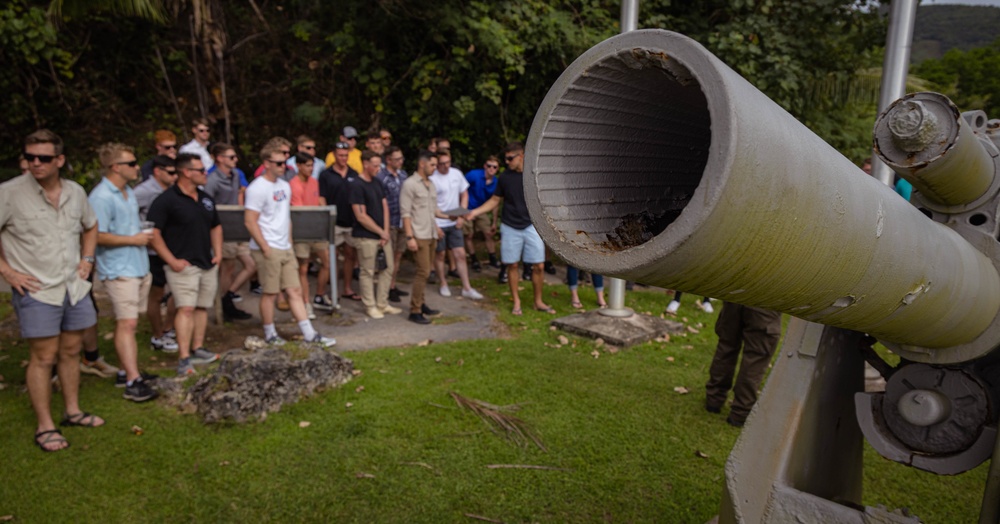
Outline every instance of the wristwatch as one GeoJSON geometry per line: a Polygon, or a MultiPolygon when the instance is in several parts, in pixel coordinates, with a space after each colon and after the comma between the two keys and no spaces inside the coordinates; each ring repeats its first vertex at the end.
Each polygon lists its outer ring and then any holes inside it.
{"type": "Polygon", "coordinates": [[[95,264],[96,261],[95,257],[91,256],[83,256],[82,259],[83,260],[91,264],[91,265],[95,264]]]}

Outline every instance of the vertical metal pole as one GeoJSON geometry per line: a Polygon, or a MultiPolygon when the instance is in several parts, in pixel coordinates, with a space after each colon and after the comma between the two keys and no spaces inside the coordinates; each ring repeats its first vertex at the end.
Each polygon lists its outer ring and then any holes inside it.
{"type": "MultiPolygon", "coordinates": [[[[608,307],[599,311],[602,315],[623,318],[631,316],[634,312],[630,309],[625,307],[625,280],[614,278],[608,278],[606,282],[608,293],[608,307]]],[[[620,16],[620,23],[621,33],[637,30],[638,22],[639,0],[622,0],[620,16]]]]}
{"type": "MultiPolygon", "coordinates": [[[[886,50],[883,65],[878,108],[878,114],[882,113],[890,104],[905,94],[908,71],[918,0],[893,0],[891,4],[886,50]]],[[[891,187],[893,183],[893,171],[879,159],[876,154],[872,156],[872,177],[891,187]]]]}

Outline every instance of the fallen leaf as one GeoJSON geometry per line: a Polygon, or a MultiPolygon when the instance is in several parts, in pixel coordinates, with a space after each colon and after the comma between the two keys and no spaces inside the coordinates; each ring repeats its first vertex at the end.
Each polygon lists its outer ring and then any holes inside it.
{"type": "Polygon", "coordinates": [[[704,324],[700,322],[699,322],[694,325],[698,328],[700,328],[699,329],[704,327],[704,324]]]}
{"type": "Polygon", "coordinates": [[[464,365],[464,359],[459,359],[456,363],[457,366],[461,366],[464,365]]]}
{"type": "Polygon", "coordinates": [[[496,352],[500,352],[502,349],[501,347],[497,347],[495,350],[496,352]]]}
{"type": "Polygon", "coordinates": [[[135,435],[139,436],[143,435],[144,431],[142,428],[136,425],[131,426],[131,430],[135,435]]]}
{"type": "Polygon", "coordinates": [[[670,356],[671,357],[667,357],[667,361],[669,362],[673,362],[675,361],[674,357],[670,356]]]}
{"type": "Polygon", "coordinates": [[[691,345],[682,345],[681,348],[684,349],[692,349],[695,347],[691,345]]]}
{"type": "Polygon", "coordinates": [[[353,369],[351,373],[352,373],[353,376],[358,376],[362,374],[362,370],[358,369],[353,369]]]}
{"type": "Polygon", "coordinates": [[[549,329],[551,331],[555,331],[557,330],[556,326],[550,326],[549,329]]]}
{"type": "Polygon", "coordinates": [[[7,388],[7,384],[5,383],[0,383],[0,391],[5,390],[7,388]]]}
{"type": "Polygon", "coordinates": [[[595,345],[599,347],[603,345],[604,345],[605,341],[601,338],[597,338],[594,342],[595,345]]]}
{"type": "Polygon", "coordinates": [[[599,358],[600,354],[600,352],[596,349],[590,353],[595,359],[599,358]]]}
{"type": "Polygon", "coordinates": [[[606,346],[606,351],[612,354],[615,354],[619,352],[619,348],[615,346],[606,346]]]}
{"type": "Polygon", "coordinates": [[[687,322],[690,320],[686,317],[682,317],[682,319],[681,320],[686,323],[687,322]]]}
{"type": "Polygon", "coordinates": [[[12,515],[6,515],[0,516],[0,522],[14,521],[14,515],[10,514],[12,515]]]}
{"type": "Polygon", "coordinates": [[[565,336],[561,335],[557,337],[560,344],[561,345],[565,345],[569,344],[569,339],[565,336]]]}
{"type": "Polygon", "coordinates": [[[30,362],[27,360],[21,360],[20,365],[21,368],[26,368],[29,364],[30,362]]]}
{"type": "Polygon", "coordinates": [[[687,331],[689,331],[690,333],[697,334],[701,332],[697,329],[693,327],[689,326],[687,326],[687,331]]]}
{"type": "Polygon", "coordinates": [[[375,478],[375,475],[369,473],[363,472],[359,472],[357,473],[356,474],[356,478],[375,478]]]}
{"type": "Polygon", "coordinates": [[[299,425],[300,428],[305,428],[310,426],[311,424],[311,422],[307,421],[300,421],[298,425],[299,425]]]}
{"type": "Polygon", "coordinates": [[[150,361],[158,361],[158,358],[155,356],[151,356],[149,357],[150,361]]]}
{"type": "Polygon", "coordinates": [[[689,390],[685,387],[681,386],[677,386],[672,389],[679,394],[688,394],[689,390]]]}
{"type": "Polygon", "coordinates": [[[112,332],[108,332],[110,333],[106,333],[103,337],[104,340],[112,340],[114,337],[114,333],[112,332]]]}
{"type": "Polygon", "coordinates": [[[670,341],[670,335],[668,334],[664,334],[654,340],[657,342],[664,343],[669,343],[670,341]]]}
{"type": "Polygon", "coordinates": [[[699,450],[695,450],[695,456],[704,459],[709,457],[709,455],[699,450]]]}
{"type": "Polygon", "coordinates": [[[228,461],[223,461],[219,463],[219,466],[226,466],[230,465],[230,462],[228,461]]]}
{"type": "Polygon", "coordinates": [[[417,345],[419,347],[424,347],[429,345],[432,341],[431,339],[425,339],[425,340],[418,342],[417,345]]]}
{"type": "Polygon", "coordinates": [[[345,405],[345,408],[351,408],[353,405],[353,403],[349,402],[348,401],[345,405]]]}
{"type": "Polygon", "coordinates": [[[406,374],[408,375],[412,375],[412,370],[406,370],[406,374]]]}
{"type": "Polygon", "coordinates": [[[434,359],[434,361],[440,363],[442,361],[442,357],[439,356],[434,359]]]}
{"type": "Polygon", "coordinates": [[[388,372],[388,370],[381,369],[377,371],[381,374],[387,374],[388,372]]]}
{"type": "Polygon", "coordinates": [[[355,392],[359,393],[365,390],[365,388],[362,384],[361,386],[358,386],[355,390],[355,392]]]}
{"type": "Polygon", "coordinates": [[[404,356],[405,353],[403,352],[399,352],[400,357],[401,356],[404,356]]]}

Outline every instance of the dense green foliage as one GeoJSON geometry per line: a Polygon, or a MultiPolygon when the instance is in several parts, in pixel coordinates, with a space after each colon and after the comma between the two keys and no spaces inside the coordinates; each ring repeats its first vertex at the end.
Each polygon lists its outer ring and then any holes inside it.
{"type": "MultiPolygon", "coordinates": [[[[312,134],[328,149],[342,126],[386,125],[409,153],[436,134],[451,138],[458,166],[471,166],[509,140],[524,138],[543,95],[565,67],[590,46],[618,32],[619,2],[608,0],[506,0],[497,2],[446,0],[382,0],[375,2],[292,0],[284,3],[199,0],[165,2],[163,24],[82,7],[103,2],[69,2],[55,26],[46,19],[43,0],[14,0],[0,14],[3,61],[14,66],[0,70],[0,88],[15,96],[0,119],[0,165],[12,166],[22,136],[34,128],[46,125],[65,136],[72,161],[80,168],[91,162],[93,147],[106,140],[123,140],[148,152],[152,130],[165,125],[184,135],[192,118],[206,115],[213,123],[213,138],[237,142],[246,161],[269,136],[312,134]]],[[[821,131],[842,129],[843,116],[834,100],[815,100],[815,85],[848,79],[884,37],[884,23],[875,12],[849,8],[855,1],[714,0],[695,3],[652,0],[643,2],[639,27],[662,27],[682,32],[699,41],[798,117],[821,131]]],[[[828,135],[841,150],[863,149],[869,137],[851,130],[844,139],[828,135]]]]}
{"type": "Polygon", "coordinates": [[[925,60],[942,58],[945,53],[953,49],[968,51],[974,48],[986,46],[997,38],[1000,25],[1000,8],[987,6],[945,5],[925,5],[918,7],[914,31],[911,63],[917,64],[925,60]]]}
{"type": "Polygon", "coordinates": [[[912,72],[937,85],[938,90],[952,99],[961,110],[983,109],[989,118],[1000,118],[1000,37],[990,45],[965,51],[954,49],[948,51],[940,60],[927,60],[915,67],[912,72]]]}

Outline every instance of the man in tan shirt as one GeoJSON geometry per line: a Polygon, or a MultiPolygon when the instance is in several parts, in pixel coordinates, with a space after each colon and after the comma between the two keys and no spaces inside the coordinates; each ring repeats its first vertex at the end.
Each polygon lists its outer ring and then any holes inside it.
{"type": "Polygon", "coordinates": [[[435,255],[437,239],[442,237],[443,233],[433,218],[448,218],[437,207],[437,190],[430,178],[437,168],[437,157],[428,150],[422,150],[418,155],[418,163],[417,176],[410,176],[403,184],[400,194],[400,211],[406,236],[407,249],[414,252],[417,269],[411,289],[411,303],[409,320],[418,324],[430,324],[431,320],[425,317],[441,313],[428,307],[424,302],[424,297],[427,280],[435,255]]]}
{"type": "Polygon", "coordinates": [[[0,273],[13,289],[13,305],[18,317],[22,337],[29,341],[30,357],[26,372],[27,389],[37,418],[35,442],[43,451],[57,451],[70,446],[55,426],[50,409],[51,392],[50,379],[53,366],[57,366],[66,408],[61,425],[94,427],[103,425],[105,421],[99,417],[83,412],[78,404],[80,366],[79,361],[83,330],[96,324],[96,312],[88,293],[90,286],[87,277],[93,269],[97,235],[97,219],[83,188],[74,182],[60,178],[59,172],[65,161],[61,137],[47,130],[39,130],[26,137],[23,157],[28,160],[30,171],[0,185],[0,273]]]}

